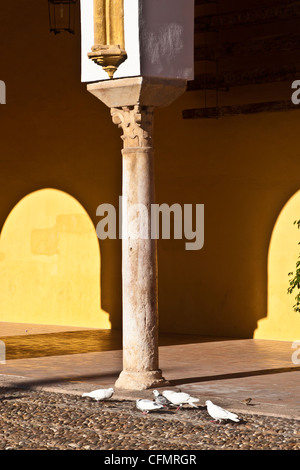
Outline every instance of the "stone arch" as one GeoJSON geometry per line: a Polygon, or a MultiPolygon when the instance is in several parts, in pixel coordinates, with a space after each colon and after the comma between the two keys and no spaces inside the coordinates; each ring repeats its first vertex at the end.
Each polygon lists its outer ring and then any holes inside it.
{"type": "Polygon", "coordinates": [[[109,314],[101,309],[100,290],[100,250],[95,228],[88,214],[79,202],[67,193],[56,189],[46,188],[28,194],[17,203],[8,216],[2,230],[0,240],[0,321],[7,322],[46,324],[111,329],[109,314]]]}
{"type": "Polygon", "coordinates": [[[260,320],[254,334],[254,338],[280,340],[289,341],[300,340],[300,314],[294,311],[293,306],[295,303],[295,295],[288,294],[287,290],[289,286],[289,278],[288,273],[295,270],[295,265],[299,255],[300,249],[300,231],[293,222],[300,219],[300,189],[290,198],[283,208],[278,217],[273,230],[270,242],[268,256],[268,306],[267,317],[260,320]]]}

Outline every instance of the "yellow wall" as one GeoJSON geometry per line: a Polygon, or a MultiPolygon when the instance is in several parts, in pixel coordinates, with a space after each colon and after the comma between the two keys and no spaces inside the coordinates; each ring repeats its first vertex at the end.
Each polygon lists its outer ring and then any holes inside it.
{"type": "Polygon", "coordinates": [[[100,257],[98,240],[92,222],[82,207],[75,199],[61,191],[50,189],[43,189],[35,192],[27,196],[16,205],[5,222],[0,239],[0,301],[1,321],[14,322],[80,326],[86,326],[98,328],[111,328],[107,313],[100,308],[100,257]]]}
{"type": "MultiPolygon", "coordinates": [[[[159,291],[159,314],[161,331],[252,338],[260,320],[268,316],[268,257],[271,235],[279,213],[291,196],[299,190],[300,159],[299,150],[300,112],[270,113],[220,119],[186,121],[182,119],[182,110],[205,105],[202,91],[185,94],[170,107],[156,110],[154,132],[156,184],[157,203],[205,204],[205,240],[203,250],[187,252],[184,248],[185,240],[158,240],[159,291]]],[[[13,2],[7,2],[1,7],[0,30],[6,41],[0,41],[0,79],[6,82],[7,104],[0,107],[0,222],[2,226],[13,208],[27,195],[44,188],[55,188],[73,196],[86,211],[95,228],[99,220],[95,212],[100,203],[109,203],[118,207],[122,172],[120,131],[111,121],[109,110],[86,90],[86,85],[80,82],[80,36],[78,23],[75,36],[68,34],[54,35],[49,33],[47,2],[33,1],[19,3],[17,10],[13,2]]],[[[101,240],[100,302],[112,328],[121,328],[121,241],[101,240]]],[[[290,99],[291,83],[282,84],[262,85],[255,88],[241,87],[219,95],[219,103],[224,105],[261,100],[290,99]]],[[[33,214],[28,230],[57,228],[55,218],[40,227],[33,227],[33,214]]],[[[12,234],[6,244],[22,244],[22,231],[18,234],[12,234]]],[[[46,321],[37,309],[34,321],[55,323],[56,319],[49,315],[46,321]]],[[[42,288],[45,301],[51,302],[52,292],[44,282],[42,288]]],[[[33,255],[43,263],[58,255],[38,254],[33,255]]],[[[212,91],[207,97],[207,106],[213,106],[217,101],[212,91]]],[[[292,328],[298,329],[300,319],[295,315],[292,328]]],[[[8,300],[8,288],[2,287],[3,298],[8,300]]],[[[0,308],[0,321],[7,317],[5,311],[0,308]]],[[[16,321],[22,321],[22,315],[15,311],[16,321]]],[[[16,288],[19,295],[23,288],[19,282],[16,288]]],[[[47,247],[55,252],[56,244],[47,247]]]]}

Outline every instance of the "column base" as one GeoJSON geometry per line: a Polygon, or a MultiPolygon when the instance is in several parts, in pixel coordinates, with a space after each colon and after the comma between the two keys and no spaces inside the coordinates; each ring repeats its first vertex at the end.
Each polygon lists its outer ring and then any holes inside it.
{"type": "Polygon", "coordinates": [[[161,387],[166,385],[169,383],[162,377],[162,373],[160,369],[153,371],[146,371],[136,372],[123,370],[120,375],[115,384],[116,389],[117,388],[131,390],[143,390],[156,387],[161,387]]]}

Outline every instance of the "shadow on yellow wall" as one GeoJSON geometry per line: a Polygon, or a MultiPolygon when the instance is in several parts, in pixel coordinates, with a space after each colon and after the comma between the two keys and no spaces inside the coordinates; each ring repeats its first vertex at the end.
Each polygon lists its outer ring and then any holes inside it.
{"type": "Polygon", "coordinates": [[[300,190],[293,195],[283,208],[278,218],[274,227],[270,242],[268,260],[268,310],[267,317],[262,319],[258,322],[258,326],[254,333],[254,338],[293,341],[300,339],[300,314],[295,312],[293,308],[296,293],[292,295],[286,293],[289,286],[289,280],[288,273],[294,270],[299,254],[299,231],[294,223],[300,216],[300,190]]]}
{"type": "Polygon", "coordinates": [[[111,329],[108,313],[101,309],[100,292],[100,254],[99,243],[94,226],[87,213],[77,200],[65,192],[54,189],[42,189],[27,195],[13,208],[3,227],[0,240],[0,321],[74,326],[111,329]]]}

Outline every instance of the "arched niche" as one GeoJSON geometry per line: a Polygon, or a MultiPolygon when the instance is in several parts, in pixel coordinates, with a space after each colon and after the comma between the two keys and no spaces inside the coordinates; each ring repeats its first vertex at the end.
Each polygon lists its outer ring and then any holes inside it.
{"type": "Polygon", "coordinates": [[[109,315],[101,307],[100,294],[100,254],[99,243],[94,226],[88,214],[78,201],[65,192],[54,189],[42,189],[29,194],[19,201],[9,214],[3,227],[0,239],[0,321],[9,322],[44,324],[110,329],[109,315]]]}
{"type": "Polygon", "coordinates": [[[254,338],[290,341],[300,340],[300,314],[294,311],[293,306],[296,302],[295,299],[296,291],[292,294],[287,293],[290,278],[288,274],[295,271],[295,266],[299,256],[300,248],[300,231],[293,222],[300,219],[300,190],[293,195],[285,205],[279,215],[275,224],[270,241],[268,257],[268,307],[267,316],[258,322],[258,326],[254,333],[254,338]]]}

